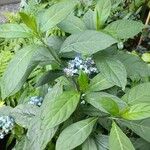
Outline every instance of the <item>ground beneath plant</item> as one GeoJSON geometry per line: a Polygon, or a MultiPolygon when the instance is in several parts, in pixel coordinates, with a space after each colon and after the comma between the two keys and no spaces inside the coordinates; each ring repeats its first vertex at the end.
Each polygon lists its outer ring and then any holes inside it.
{"type": "Polygon", "coordinates": [[[9,4],[0,6],[0,23],[2,23],[6,22],[6,20],[4,14],[8,12],[17,12],[19,9],[19,3],[15,4],[9,4]]]}

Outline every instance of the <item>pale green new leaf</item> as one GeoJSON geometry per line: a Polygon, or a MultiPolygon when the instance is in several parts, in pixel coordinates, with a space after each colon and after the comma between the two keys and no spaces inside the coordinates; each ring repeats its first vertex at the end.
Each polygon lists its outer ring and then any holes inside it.
{"type": "Polygon", "coordinates": [[[56,145],[56,150],[69,150],[73,149],[83,143],[88,137],[92,131],[93,127],[95,124],[97,120],[97,118],[93,117],[91,118],[77,122],[71,125],[65,129],[63,130],[58,139],[56,145]]]}
{"type": "Polygon", "coordinates": [[[104,29],[104,31],[110,34],[114,37],[118,39],[127,39],[132,38],[136,35],[141,32],[144,27],[144,26],[141,22],[130,20],[122,19],[124,20],[118,20],[111,23],[104,29]]]}
{"type": "Polygon", "coordinates": [[[148,118],[150,117],[150,104],[148,103],[138,103],[140,104],[136,104],[134,105],[129,107],[128,110],[125,111],[122,115],[123,118],[129,120],[139,120],[143,119],[148,118]]]}
{"type": "Polygon", "coordinates": [[[22,24],[14,24],[8,23],[10,24],[1,24],[0,27],[0,38],[30,38],[34,36],[32,33],[32,31],[28,28],[22,24]]]}
{"type": "Polygon", "coordinates": [[[85,55],[91,55],[97,52],[105,49],[118,42],[116,40],[107,34],[101,32],[89,30],[86,31],[75,34],[72,35],[67,38],[63,44],[61,48],[61,51],[62,53],[74,51],[85,55]]]}
{"type": "Polygon", "coordinates": [[[109,83],[109,79],[108,81],[103,74],[100,73],[98,74],[90,81],[89,90],[90,91],[99,91],[107,89],[114,86],[115,85],[110,82],[109,83]]]}
{"type": "Polygon", "coordinates": [[[122,131],[116,124],[117,123],[113,122],[110,134],[109,141],[109,149],[112,150],[135,150],[130,140],[122,131]]]}
{"type": "Polygon", "coordinates": [[[75,33],[82,32],[80,31],[85,31],[86,29],[86,27],[84,23],[81,19],[77,17],[72,14],[70,15],[65,19],[57,25],[60,29],[68,33],[74,34],[75,33]]]}
{"type": "Polygon", "coordinates": [[[94,12],[94,20],[96,25],[96,29],[98,29],[102,27],[109,16],[110,15],[111,7],[111,0],[99,0],[96,5],[94,12]]]}
{"type": "Polygon", "coordinates": [[[124,66],[119,60],[115,59],[113,59],[109,57],[96,56],[95,61],[97,66],[100,71],[105,77],[109,82],[120,87],[122,87],[122,89],[125,89],[125,87],[127,83],[127,74],[126,70],[124,66]]]}
{"type": "Polygon", "coordinates": [[[76,1],[74,1],[68,0],[70,1],[60,2],[55,4],[48,9],[46,10],[45,11],[41,16],[40,20],[39,18],[40,22],[40,25],[41,29],[43,32],[47,31],[55,26],[63,20],[72,12],[74,7],[75,7],[76,3],[76,1]]]}
{"type": "Polygon", "coordinates": [[[133,105],[139,103],[150,103],[150,82],[145,83],[141,84],[140,84],[134,87],[127,92],[127,93],[121,98],[129,104],[129,105],[133,105]]]}
{"type": "Polygon", "coordinates": [[[42,117],[44,121],[44,123],[43,121],[44,126],[49,126],[47,127],[52,128],[58,125],[68,119],[73,112],[74,112],[76,108],[78,103],[79,103],[80,95],[78,92],[74,91],[67,91],[63,92],[60,96],[56,97],[57,98],[49,102],[48,106],[49,108],[49,110],[46,115],[43,111],[42,117]]]}
{"type": "Polygon", "coordinates": [[[83,143],[82,148],[82,150],[98,150],[97,147],[97,146],[93,138],[89,137],[90,138],[86,138],[88,139],[83,143]]]}
{"type": "Polygon", "coordinates": [[[150,118],[147,118],[147,119],[136,121],[132,121],[120,120],[119,123],[124,124],[122,125],[126,126],[138,135],[147,141],[150,142],[150,137],[149,133],[150,129],[150,118]]]}

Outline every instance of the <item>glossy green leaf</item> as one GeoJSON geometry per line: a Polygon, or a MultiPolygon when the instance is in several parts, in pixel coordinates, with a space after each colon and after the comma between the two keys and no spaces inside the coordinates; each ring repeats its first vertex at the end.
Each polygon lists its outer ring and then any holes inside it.
{"type": "Polygon", "coordinates": [[[72,14],[70,15],[60,23],[58,25],[59,28],[64,31],[68,33],[71,33],[72,34],[80,32],[86,30],[86,27],[84,23],[81,19],[77,17],[72,14]]]}
{"type": "Polygon", "coordinates": [[[125,87],[127,83],[127,75],[126,70],[124,66],[119,60],[115,59],[113,59],[109,57],[96,56],[95,61],[98,68],[105,77],[109,82],[120,87],[122,87],[122,89],[125,89],[125,87]]]}
{"type": "Polygon", "coordinates": [[[148,103],[138,103],[140,104],[136,104],[134,105],[129,107],[129,109],[125,111],[122,115],[123,118],[129,120],[139,120],[144,119],[150,117],[150,104],[148,103]]]}
{"type": "Polygon", "coordinates": [[[89,90],[92,91],[99,91],[107,89],[114,86],[115,85],[110,82],[109,83],[109,79],[108,81],[103,74],[100,73],[98,74],[90,81],[89,90]]]}
{"type": "Polygon", "coordinates": [[[56,4],[55,4],[45,11],[41,16],[40,21],[41,29],[43,32],[47,31],[55,26],[63,20],[72,12],[74,7],[75,7],[76,3],[76,1],[74,1],[68,0],[70,1],[60,2],[56,4]]]}
{"type": "Polygon", "coordinates": [[[33,35],[30,29],[23,25],[19,24],[1,24],[0,27],[0,37],[3,38],[29,38],[33,37],[33,35]]]}
{"type": "Polygon", "coordinates": [[[73,112],[74,112],[76,108],[78,103],[79,103],[80,95],[80,94],[75,91],[68,91],[64,92],[54,100],[50,101],[48,106],[49,108],[49,110],[46,115],[44,112],[42,115],[43,120],[45,120],[44,123],[44,125],[50,127],[48,128],[52,128],[58,125],[68,119],[73,112]]]}
{"type": "Polygon", "coordinates": [[[86,138],[88,139],[83,143],[82,148],[82,150],[98,150],[97,147],[97,146],[93,138],[89,137],[90,138],[86,138]]]}
{"type": "Polygon", "coordinates": [[[147,64],[143,61],[140,59],[141,58],[137,56],[132,54],[123,52],[119,52],[116,56],[115,54],[115,59],[117,59],[121,61],[124,65],[126,69],[128,77],[133,80],[139,80],[143,77],[147,77],[150,76],[150,70],[148,64],[147,64]]]}
{"type": "Polygon", "coordinates": [[[150,128],[150,118],[147,118],[147,119],[136,121],[132,121],[120,120],[119,123],[124,124],[122,125],[126,126],[138,135],[147,141],[150,142],[150,138],[149,134],[150,128]]]}
{"type": "Polygon", "coordinates": [[[122,131],[116,124],[116,123],[113,122],[112,127],[110,134],[109,141],[109,149],[112,150],[135,150],[130,140],[122,131]]]}
{"type": "Polygon", "coordinates": [[[83,19],[83,20],[87,28],[87,29],[91,30],[95,30],[96,28],[95,29],[94,18],[94,11],[93,11],[90,9],[84,14],[83,19]]]}
{"type": "Polygon", "coordinates": [[[99,134],[97,135],[95,135],[95,141],[97,145],[98,150],[108,150],[109,149],[108,136],[107,135],[99,134]]]}
{"type": "Polygon", "coordinates": [[[110,15],[111,7],[111,0],[99,0],[96,5],[94,12],[94,19],[96,23],[95,22],[96,26],[96,29],[98,29],[102,27],[109,16],[110,15]]]}
{"type": "Polygon", "coordinates": [[[140,84],[130,89],[130,90],[121,98],[129,104],[129,105],[133,105],[139,103],[150,103],[150,83],[148,82],[146,83],[140,84]]]}
{"type": "Polygon", "coordinates": [[[25,13],[26,12],[21,12],[19,13],[23,22],[31,29],[36,32],[37,32],[37,25],[35,17],[25,13]]]}
{"type": "Polygon", "coordinates": [[[136,35],[141,32],[144,27],[144,26],[141,22],[130,20],[122,19],[124,20],[118,20],[111,23],[104,29],[104,31],[109,33],[114,37],[118,39],[125,39],[132,38],[136,35]]]}
{"type": "Polygon", "coordinates": [[[33,150],[41,150],[45,149],[45,148],[49,141],[51,141],[52,138],[55,134],[58,128],[58,127],[53,128],[49,128],[49,126],[44,126],[46,127],[42,128],[43,120],[40,119],[40,116],[36,116],[32,121],[29,128],[28,127],[27,137],[29,140],[28,145],[28,149],[33,150]]]}
{"type": "Polygon", "coordinates": [[[112,95],[105,93],[101,92],[97,93],[92,92],[94,93],[90,93],[86,95],[86,101],[92,105],[96,108],[106,113],[110,113],[112,115],[119,115],[120,108],[121,109],[123,108],[127,106],[126,105],[123,101],[116,97],[112,95]]]}
{"type": "Polygon", "coordinates": [[[5,72],[2,79],[2,86],[1,84],[2,92],[2,98],[4,99],[8,96],[10,96],[14,94],[19,91],[22,86],[25,82],[28,77],[32,71],[38,64],[41,61],[45,61],[46,59],[46,57],[49,61],[52,59],[50,54],[46,48],[38,45],[31,45],[26,47],[25,47],[19,51],[11,61],[8,66],[8,67],[5,72]]]}
{"type": "Polygon", "coordinates": [[[63,44],[61,48],[61,51],[62,53],[74,51],[85,55],[91,55],[97,52],[105,49],[118,42],[116,40],[107,34],[101,32],[89,30],[86,30],[86,31],[75,34],[72,35],[67,38],[63,44]]]}
{"type": "Polygon", "coordinates": [[[28,128],[31,121],[35,116],[37,113],[39,109],[37,108],[39,107],[29,104],[22,104],[17,106],[12,110],[11,115],[15,120],[16,123],[21,126],[25,128],[28,128]]]}
{"type": "Polygon", "coordinates": [[[98,119],[94,117],[92,118],[91,118],[77,122],[71,125],[65,129],[63,130],[58,139],[56,145],[56,150],[62,150],[62,149],[66,150],[70,150],[78,146],[84,142],[88,137],[92,131],[93,127],[95,124],[97,120],[98,119]]]}

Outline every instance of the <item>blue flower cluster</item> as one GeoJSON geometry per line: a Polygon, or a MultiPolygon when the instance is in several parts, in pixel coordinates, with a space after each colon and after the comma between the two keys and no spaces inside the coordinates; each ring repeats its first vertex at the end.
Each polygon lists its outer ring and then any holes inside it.
{"type": "Polygon", "coordinates": [[[37,96],[33,96],[35,97],[31,97],[29,102],[27,103],[30,104],[35,105],[40,107],[41,106],[43,101],[43,97],[37,96]]]}
{"type": "Polygon", "coordinates": [[[5,135],[9,133],[9,131],[11,131],[14,126],[14,124],[15,122],[13,117],[9,116],[1,116],[0,119],[0,139],[3,139],[5,135]]]}
{"type": "Polygon", "coordinates": [[[83,59],[80,57],[75,57],[75,58],[74,60],[70,60],[68,63],[68,67],[64,69],[64,73],[65,72],[67,76],[71,76],[78,75],[80,70],[81,71],[82,71],[87,74],[90,75],[94,73],[98,73],[98,71],[96,67],[95,68],[95,63],[92,59],[91,57],[85,58],[87,59],[83,59]]]}

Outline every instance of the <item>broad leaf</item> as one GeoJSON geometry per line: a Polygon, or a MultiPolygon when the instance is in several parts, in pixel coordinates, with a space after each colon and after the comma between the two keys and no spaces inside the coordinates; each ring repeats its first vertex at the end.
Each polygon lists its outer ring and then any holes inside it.
{"type": "Polygon", "coordinates": [[[143,77],[147,77],[150,76],[150,69],[148,65],[137,56],[132,54],[121,52],[118,53],[118,54],[114,56],[116,60],[117,59],[120,60],[124,65],[126,69],[128,77],[132,79],[133,80],[140,80],[142,76],[143,77]]]}
{"type": "Polygon", "coordinates": [[[147,119],[136,121],[132,121],[120,120],[119,123],[124,124],[122,125],[126,126],[138,135],[140,136],[147,141],[150,142],[150,138],[149,134],[150,128],[150,118],[147,118],[147,119]]]}
{"type": "Polygon", "coordinates": [[[97,3],[97,4],[94,11],[94,19],[96,23],[94,24],[96,24],[96,28],[97,30],[101,28],[104,24],[108,17],[109,17],[111,9],[111,0],[99,0],[97,3]]]}
{"type": "Polygon", "coordinates": [[[63,130],[58,139],[56,145],[56,150],[69,150],[73,149],[83,143],[88,137],[92,131],[93,127],[95,124],[97,120],[98,119],[94,117],[92,118],[91,118],[77,122],[71,125],[65,129],[63,130]]]}
{"type": "Polygon", "coordinates": [[[38,64],[41,61],[45,61],[46,57],[48,57],[49,62],[51,58],[51,55],[49,54],[47,49],[41,46],[37,45],[31,45],[26,47],[25,47],[19,51],[11,61],[6,70],[2,79],[2,83],[1,87],[2,91],[2,98],[4,99],[8,96],[10,96],[14,94],[18,91],[19,91],[22,86],[32,71],[38,64]],[[46,53],[46,56],[42,55],[46,53]]]}
{"type": "Polygon", "coordinates": [[[134,105],[129,107],[128,110],[125,111],[122,115],[123,118],[129,120],[139,120],[144,119],[150,117],[150,104],[148,103],[138,103],[140,104],[136,104],[134,105]]]}
{"type": "Polygon", "coordinates": [[[96,31],[88,30],[86,31],[75,34],[72,35],[67,38],[63,44],[61,48],[61,51],[62,53],[74,51],[85,55],[91,55],[97,52],[105,49],[118,42],[116,40],[110,36],[104,33],[96,31]]]}
{"type": "Polygon", "coordinates": [[[55,26],[63,20],[72,12],[74,7],[75,7],[76,3],[76,1],[72,1],[71,0],[64,2],[60,2],[52,6],[44,12],[41,16],[40,21],[41,29],[43,32],[47,31],[55,26]]]}
{"type": "Polygon", "coordinates": [[[121,98],[129,104],[129,105],[133,105],[139,103],[150,103],[150,84],[149,82],[147,83],[139,84],[139,85],[134,87],[127,92],[127,93],[121,98]]]}
{"type": "Polygon", "coordinates": [[[104,29],[104,31],[109,33],[114,37],[118,39],[125,39],[132,38],[136,35],[141,32],[144,27],[144,26],[141,22],[137,22],[137,21],[122,19],[124,20],[118,20],[111,23],[104,29]]]}
{"type": "Polygon", "coordinates": [[[89,137],[90,138],[86,138],[88,139],[83,143],[82,148],[82,150],[98,150],[97,147],[97,146],[93,138],[89,137]]]}
{"type": "Polygon", "coordinates": [[[105,77],[109,82],[120,87],[122,87],[122,89],[125,89],[125,87],[127,83],[127,75],[126,70],[124,66],[119,60],[115,59],[113,59],[109,57],[96,56],[95,61],[97,66],[99,70],[105,77]]]}
{"type": "Polygon", "coordinates": [[[0,107],[0,117],[3,116],[7,116],[11,115],[11,110],[12,112],[13,108],[9,106],[4,106],[6,105],[0,107]]]}
{"type": "Polygon", "coordinates": [[[23,12],[21,12],[19,13],[23,22],[31,29],[36,32],[37,32],[37,25],[35,17],[30,15],[23,12]]]}
{"type": "Polygon", "coordinates": [[[77,17],[72,14],[73,15],[70,15],[60,23],[58,25],[59,28],[64,31],[68,33],[74,34],[75,33],[76,33],[86,30],[86,27],[84,23],[81,19],[77,17]]]}
{"type": "Polygon", "coordinates": [[[110,113],[112,115],[119,115],[119,111],[123,108],[127,106],[126,105],[123,101],[116,97],[112,95],[105,93],[101,92],[97,93],[92,92],[94,93],[87,94],[86,97],[86,101],[92,105],[96,108],[106,113],[110,113]]]}
{"type": "Polygon", "coordinates": [[[11,115],[15,120],[16,123],[21,126],[25,128],[28,128],[31,121],[35,116],[37,114],[38,110],[39,110],[37,106],[32,105],[28,104],[23,104],[22,106],[22,104],[17,106],[12,110],[11,115]]]}
{"type": "Polygon", "coordinates": [[[107,135],[99,134],[97,135],[95,135],[95,141],[97,145],[98,150],[108,150],[109,149],[108,136],[107,135]]]}
{"type": "Polygon", "coordinates": [[[90,9],[84,14],[83,19],[83,20],[87,28],[87,29],[91,30],[95,30],[96,29],[94,23],[94,11],[93,11],[90,9]]]}
{"type": "Polygon", "coordinates": [[[110,83],[109,80],[107,80],[103,74],[100,73],[94,77],[90,82],[89,89],[91,91],[99,91],[107,89],[114,86],[114,84],[110,83]]]}
{"type": "Polygon", "coordinates": [[[42,119],[46,121],[42,122],[45,124],[43,125],[50,127],[48,128],[52,128],[58,125],[68,119],[73,112],[74,112],[76,108],[78,103],[79,103],[80,95],[80,94],[75,91],[68,91],[64,92],[54,100],[50,101],[48,106],[49,110],[46,115],[45,110],[42,115],[42,119]]]}
{"type": "Polygon", "coordinates": [[[25,26],[20,24],[21,25],[17,24],[1,24],[0,27],[0,37],[3,38],[29,38],[33,37],[33,35],[30,29],[25,26]]]}
{"type": "Polygon", "coordinates": [[[109,142],[109,149],[112,150],[135,150],[130,140],[122,131],[113,121],[112,128],[110,133],[109,142]]]}
{"type": "Polygon", "coordinates": [[[28,149],[33,150],[41,150],[45,149],[45,148],[49,141],[51,141],[52,138],[56,132],[58,128],[58,127],[53,128],[49,128],[49,126],[47,126],[43,128],[42,129],[43,120],[41,120],[39,116],[36,116],[32,121],[28,130],[27,135],[27,136],[29,140],[28,145],[28,149]]]}

